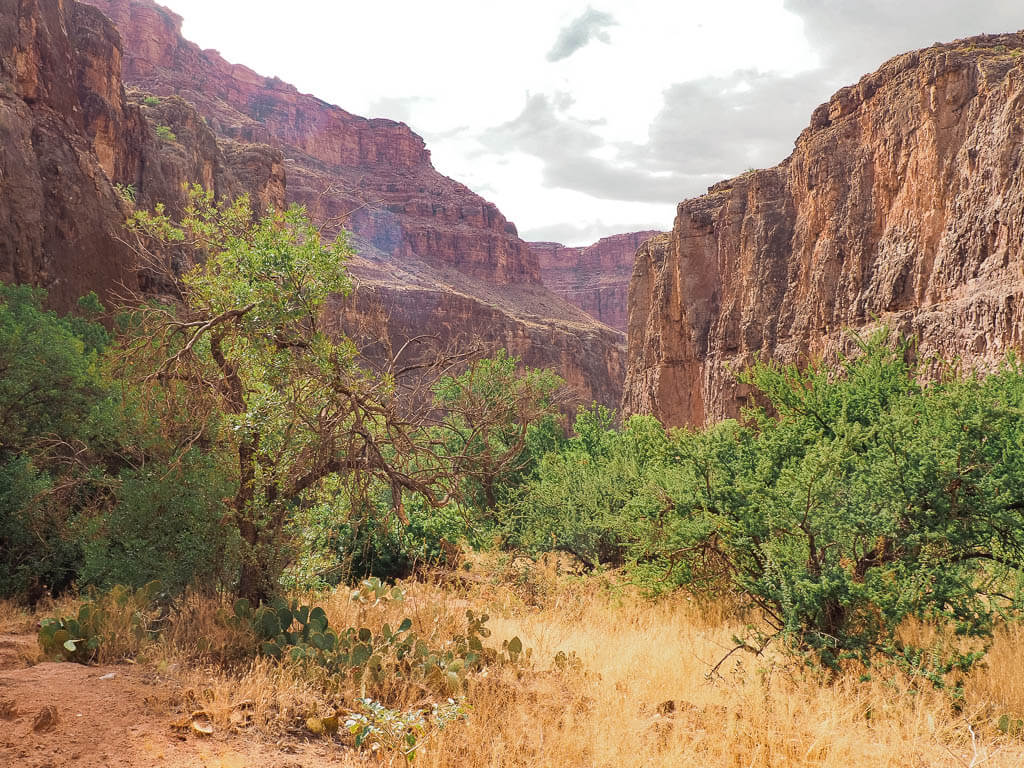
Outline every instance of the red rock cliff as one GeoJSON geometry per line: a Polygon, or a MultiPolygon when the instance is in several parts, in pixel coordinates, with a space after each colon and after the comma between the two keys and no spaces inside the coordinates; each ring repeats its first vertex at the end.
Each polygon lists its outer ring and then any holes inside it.
{"type": "Polygon", "coordinates": [[[592,245],[584,247],[568,247],[558,243],[546,242],[529,243],[530,249],[538,259],[543,283],[548,288],[595,319],[619,331],[625,332],[627,324],[627,294],[636,251],[641,244],[658,233],[653,230],[605,237],[592,245]]]}
{"type": "Polygon", "coordinates": [[[306,204],[316,218],[345,225],[382,251],[420,259],[434,266],[452,267],[464,273],[494,282],[540,282],[538,264],[498,209],[462,185],[435,172],[422,139],[401,122],[355,116],[275,78],[264,77],[243,66],[227,62],[215,51],[202,49],[181,37],[181,17],[148,0],[89,0],[114,21],[124,39],[124,75],[127,82],[159,95],[178,94],[197,108],[217,134],[242,141],[270,143],[288,149],[288,199],[306,204]]]}
{"type": "Polygon", "coordinates": [[[650,241],[639,253],[629,292],[628,366],[623,405],[626,412],[651,412],[669,424],[698,425],[736,414],[745,397],[730,372],[759,356],[798,363],[843,345],[842,329],[885,323],[899,331],[919,335],[923,352],[961,357],[983,367],[1022,343],[1024,308],[1024,33],[974,38],[897,57],[817,109],[790,157],[777,167],[753,172],[712,187],[706,196],[679,204],[672,234],[650,241]]]}
{"type": "Polygon", "coordinates": [[[49,290],[51,306],[68,310],[78,297],[92,290],[106,298],[137,286],[133,255],[122,241],[124,222],[129,210],[126,195],[145,201],[180,202],[182,183],[197,180],[230,195],[250,191],[262,206],[283,202],[283,157],[271,148],[254,144],[244,152],[217,140],[192,107],[182,101],[145,104],[144,94],[126,95],[122,84],[120,39],[111,22],[92,6],[57,0],[0,1],[0,281],[36,284],[49,290]],[[175,141],[159,138],[155,125],[166,125],[178,133],[175,141]]]}
{"type": "MultiPolygon", "coordinates": [[[[214,51],[204,51],[181,37],[181,18],[148,0],[89,0],[114,20],[124,40],[124,73],[127,82],[161,96],[179,96],[196,107],[216,135],[241,142],[267,142],[285,150],[288,200],[305,204],[316,222],[329,226],[343,226],[354,233],[359,256],[347,265],[365,294],[372,291],[390,319],[390,334],[414,337],[426,332],[449,338],[477,337],[521,355],[527,365],[553,367],[576,387],[579,400],[619,404],[625,354],[623,335],[599,324],[542,287],[538,260],[495,206],[433,169],[422,139],[400,122],[360,118],[273,78],[263,77],[243,66],[228,63],[214,51]]],[[[343,329],[344,315],[339,308],[334,324],[343,329]]]]}

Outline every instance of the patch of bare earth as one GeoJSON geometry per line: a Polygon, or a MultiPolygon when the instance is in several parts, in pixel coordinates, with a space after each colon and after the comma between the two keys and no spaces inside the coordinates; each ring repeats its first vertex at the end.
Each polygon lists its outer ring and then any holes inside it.
{"type": "Polygon", "coordinates": [[[16,768],[228,768],[300,768],[343,765],[352,757],[322,742],[270,743],[238,733],[216,733],[206,737],[173,728],[183,718],[175,703],[180,699],[175,683],[155,678],[150,670],[128,664],[92,667],[71,663],[42,663],[26,668],[24,657],[34,646],[34,636],[0,636],[0,766],[16,768]]]}

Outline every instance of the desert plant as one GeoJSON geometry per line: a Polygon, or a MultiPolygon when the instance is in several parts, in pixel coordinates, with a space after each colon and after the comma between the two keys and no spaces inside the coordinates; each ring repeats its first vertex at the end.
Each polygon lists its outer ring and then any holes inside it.
{"type": "MultiPolygon", "coordinates": [[[[730,420],[703,432],[678,432],[672,437],[678,485],[673,489],[675,508],[662,523],[664,563],[706,561],[716,562],[735,590],[748,597],[765,621],[740,643],[759,652],[770,638],[834,671],[848,660],[869,666],[883,660],[940,685],[950,673],[966,670],[981,657],[997,619],[1020,607],[1013,585],[1024,566],[1024,369],[1013,359],[991,377],[965,376],[934,361],[917,359],[907,342],[891,341],[885,331],[858,342],[858,355],[840,358],[836,367],[757,364],[744,377],[772,407],[750,409],[747,426],[730,420]],[[912,618],[936,628],[934,640],[913,642],[901,631],[912,618]],[[922,385],[926,373],[939,376],[932,384],[922,385]]],[[[675,574],[686,581],[685,568],[675,574]]]]}
{"type": "MultiPolygon", "coordinates": [[[[528,660],[531,655],[517,636],[504,642],[500,651],[486,647],[482,642],[491,632],[485,625],[489,617],[466,609],[466,633],[456,635],[441,647],[433,647],[412,629],[412,619],[406,618],[394,629],[387,623],[375,634],[369,627],[349,627],[339,631],[330,626],[324,609],[278,598],[253,610],[248,600],[240,599],[235,603],[233,621],[252,628],[262,654],[318,667],[339,678],[350,678],[365,691],[367,687],[398,680],[410,681],[427,686],[439,694],[450,695],[463,691],[469,674],[490,665],[515,664],[528,660]]],[[[379,599],[377,595],[392,597],[393,592],[370,581],[352,595],[357,599],[379,599]]]]}
{"type": "Polygon", "coordinates": [[[137,651],[152,636],[150,630],[154,617],[154,603],[161,590],[159,582],[153,581],[138,590],[117,586],[104,595],[81,605],[76,616],[41,619],[38,640],[45,655],[55,661],[72,661],[87,664],[97,660],[102,653],[106,659],[121,659],[137,651]]]}
{"type": "Polygon", "coordinates": [[[358,749],[366,749],[372,752],[380,751],[401,754],[408,763],[415,759],[416,751],[433,732],[443,729],[451,723],[467,716],[469,708],[462,699],[449,698],[442,704],[434,703],[427,709],[418,709],[403,711],[391,709],[370,698],[356,699],[359,710],[349,714],[344,723],[345,728],[352,737],[354,746],[358,749]]]}

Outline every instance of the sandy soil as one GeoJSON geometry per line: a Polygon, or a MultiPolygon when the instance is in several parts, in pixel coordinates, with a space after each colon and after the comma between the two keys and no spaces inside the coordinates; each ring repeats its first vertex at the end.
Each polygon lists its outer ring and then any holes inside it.
{"type": "Polygon", "coordinates": [[[4,768],[226,768],[303,768],[351,764],[352,757],[339,747],[316,742],[265,743],[238,733],[216,733],[207,737],[181,732],[173,727],[181,715],[175,713],[176,686],[158,678],[144,668],[131,665],[88,667],[72,663],[47,663],[25,666],[34,654],[34,635],[0,635],[0,765],[4,768]]]}

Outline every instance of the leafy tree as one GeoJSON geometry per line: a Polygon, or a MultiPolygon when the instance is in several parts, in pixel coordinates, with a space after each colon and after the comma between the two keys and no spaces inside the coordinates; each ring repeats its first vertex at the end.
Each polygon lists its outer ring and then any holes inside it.
{"type": "Polygon", "coordinates": [[[61,318],[51,311],[44,310],[45,291],[25,285],[0,285],[0,457],[25,450],[32,441],[43,436],[73,436],[101,391],[96,365],[96,349],[104,343],[102,329],[74,318],[61,318]]]}
{"type": "Polygon", "coordinates": [[[530,463],[530,456],[524,452],[528,445],[531,428],[543,419],[553,419],[562,395],[563,382],[554,372],[544,369],[519,370],[519,360],[500,349],[493,357],[474,361],[462,373],[443,377],[434,387],[437,404],[444,414],[440,429],[446,444],[446,452],[454,461],[454,471],[463,478],[465,495],[478,509],[493,510],[497,507],[499,488],[515,484],[515,477],[530,463]]]}
{"type": "Polygon", "coordinates": [[[593,567],[602,564],[623,565],[649,534],[647,521],[666,506],[659,480],[667,438],[661,425],[651,416],[633,416],[621,430],[613,429],[614,413],[600,405],[589,409],[579,409],[574,424],[574,434],[569,440],[559,441],[538,460],[532,475],[515,491],[503,512],[508,543],[529,551],[564,550],[593,567]]]}
{"type": "MultiPolygon", "coordinates": [[[[73,485],[66,484],[66,460],[77,453],[90,428],[90,414],[105,393],[97,367],[98,350],[108,341],[104,329],[82,317],[60,317],[44,308],[46,292],[29,286],[0,285],[0,595],[38,597],[44,588],[60,589],[75,578],[81,554],[71,526],[83,500],[73,485]]],[[[101,311],[94,294],[80,302],[83,311],[101,311]]]]}
{"type": "MultiPolygon", "coordinates": [[[[487,428],[503,423],[524,432],[523,419],[533,418],[534,405],[511,405],[503,398],[470,399],[461,384],[445,384],[451,395],[438,412],[420,389],[401,387],[393,367],[372,375],[359,366],[356,347],[347,338],[327,333],[320,320],[327,296],[349,290],[343,264],[351,252],[343,239],[325,244],[300,207],[274,213],[253,224],[245,197],[230,204],[215,202],[211,193],[193,187],[183,219],[173,222],[162,209],[134,214],[132,221],[148,284],[161,288],[165,301],[140,301],[121,340],[121,376],[142,383],[142,398],[159,417],[165,433],[183,451],[195,446],[231,457],[236,492],[226,501],[243,546],[238,592],[255,602],[271,593],[290,556],[288,529],[300,510],[310,509],[325,486],[341,484],[351,509],[374,508],[371,495],[383,485],[391,501],[388,512],[407,525],[406,495],[415,496],[440,509],[459,495],[458,474],[471,465],[500,469],[500,451],[484,450],[485,461],[447,453],[446,417],[487,428]]],[[[421,383],[448,366],[437,360],[413,366],[421,383]]],[[[517,398],[527,396],[514,380],[510,385],[517,398]]],[[[505,454],[522,449],[514,439],[505,454]]]]}

